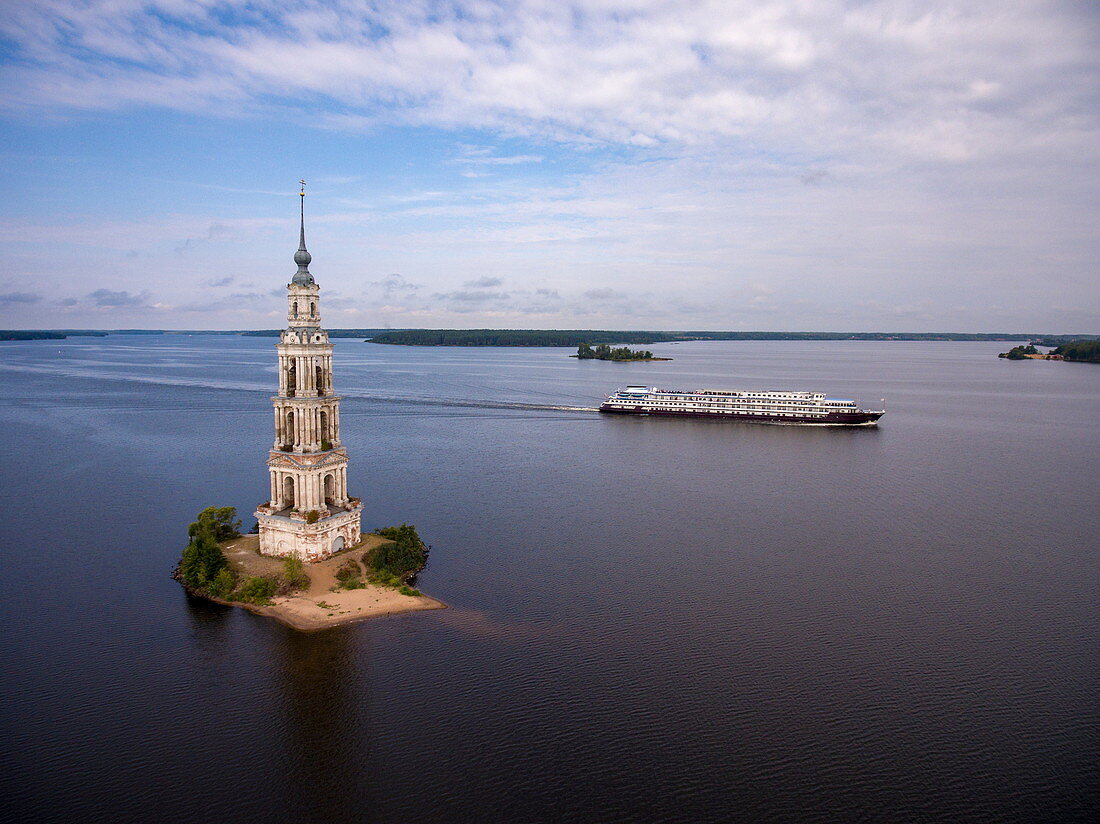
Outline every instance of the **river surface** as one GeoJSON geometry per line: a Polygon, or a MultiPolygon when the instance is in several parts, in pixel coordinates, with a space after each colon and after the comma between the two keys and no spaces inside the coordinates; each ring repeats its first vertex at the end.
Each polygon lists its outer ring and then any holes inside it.
{"type": "Polygon", "coordinates": [[[1100,496],[1100,366],[997,360],[1000,343],[820,342],[713,342],[652,345],[664,363],[577,362],[563,349],[390,347],[340,339],[334,357],[352,494],[364,498],[364,528],[412,521],[433,548],[419,587],[451,606],[304,635],[249,613],[189,599],[169,577],[196,511],[210,504],[237,506],[246,521],[266,492],[276,358],[272,339],[223,336],[116,336],[0,344],[4,433],[0,573],[2,687],[0,785],[7,820],[359,822],[1083,821],[1100,810],[1100,496]],[[596,415],[592,410],[606,393],[632,382],[679,388],[811,389],[889,409],[878,428],[850,430],[596,415]]]}

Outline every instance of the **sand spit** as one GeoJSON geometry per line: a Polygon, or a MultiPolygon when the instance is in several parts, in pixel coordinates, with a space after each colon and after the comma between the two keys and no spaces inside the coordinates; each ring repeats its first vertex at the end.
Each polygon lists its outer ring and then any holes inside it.
{"type": "MultiPolygon", "coordinates": [[[[351,559],[360,559],[364,552],[385,540],[376,535],[364,535],[360,543],[324,561],[305,565],[312,584],[308,590],[274,598],[272,606],[259,606],[213,599],[219,603],[242,607],[257,614],[273,618],[301,631],[314,631],[379,616],[415,611],[446,608],[447,604],[427,596],[407,596],[392,588],[369,585],[362,589],[333,591],[336,569],[351,559]]],[[[258,551],[258,535],[249,534],[228,542],[221,547],[229,563],[239,576],[263,576],[278,577],[282,569],[282,560],[260,555],[258,551]]]]}

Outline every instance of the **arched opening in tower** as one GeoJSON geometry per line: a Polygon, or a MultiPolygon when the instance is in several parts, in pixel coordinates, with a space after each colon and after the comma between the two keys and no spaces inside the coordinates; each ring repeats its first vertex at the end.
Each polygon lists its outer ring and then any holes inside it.
{"type": "Polygon", "coordinates": [[[329,430],[329,418],[328,413],[324,410],[320,410],[320,427],[322,446],[331,442],[331,436],[329,430]]]}
{"type": "Polygon", "coordinates": [[[324,479],[324,493],[325,503],[328,505],[335,505],[335,480],[333,474],[327,474],[324,479]]]}
{"type": "Polygon", "coordinates": [[[318,394],[322,394],[326,391],[324,384],[324,373],[321,366],[317,366],[315,370],[316,387],[318,394]]]}
{"type": "Polygon", "coordinates": [[[293,411],[288,411],[286,414],[285,441],[286,445],[291,445],[295,444],[297,440],[294,425],[294,415],[293,411]]]}
{"type": "Polygon", "coordinates": [[[316,315],[316,304],[315,302],[311,302],[310,307],[310,313],[311,317],[316,315]]]}
{"type": "Polygon", "coordinates": [[[283,486],[283,498],[282,503],[283,507],[288,507],[293,508],[295,504],[295,486],[293,476],[285,476],[283,486]]]}
{"type": "Polygon", "coordinates": [[[294,301],[292,305],[292,317],[297,319],[298,315],[298,302],[294,301]]]}
{"type": "Polygon", "coordinates": [[[287,376],[287,395],[294,398],[297,387],[296,364],[292,363],[289,368],[287,376]]]}

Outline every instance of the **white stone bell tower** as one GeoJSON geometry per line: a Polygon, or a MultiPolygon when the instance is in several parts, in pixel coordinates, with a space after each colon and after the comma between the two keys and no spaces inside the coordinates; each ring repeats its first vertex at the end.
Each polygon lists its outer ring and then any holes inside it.
{"type": "Polygon", "coordinates": [[[339,397],[334,394],[332,359],[333,347],[320,325],[319,288],[308,269],[311,257],[304,244],[304,179],[301,191],[301,222],[300,245],[293,258],[299,268],[288,285],[288,327],[280,333],[278,395],[274,397],[275,443],[269,454],[270,500],[257,508],[261,554],[280,556],[296,555],[307,561],[320,560],[360,541],[362,503],[347,495],[347,453],[340,440],[339,397]]]}

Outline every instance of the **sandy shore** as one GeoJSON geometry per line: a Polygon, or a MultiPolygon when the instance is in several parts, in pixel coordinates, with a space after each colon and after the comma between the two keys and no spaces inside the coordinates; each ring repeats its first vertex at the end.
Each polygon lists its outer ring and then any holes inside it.
{"type": "MultiPolygon", "coordinates": [[[[427,596],[407,596],[392,588],[368,585],[364,589],[331,591],[336,584],[335,571],[350,558],[359,559],[363,553],[385,540],[375,535],[365,535],[359,544],[324,561],[306,565],[305,570],[312,580],[309,589],[284,597],[275,597],[273,606],[256,606],[231,602],[257,614],[272,617],[298,630],[313,631],[374,617],[412,611],[446,608],[447,604],[427,596]]],[[[282,569],[282,560],[258,555],[258,535],[250,534],[226,543],[223,550],[232,568],[241,576],[265,576],[278,577],[282,569]]]]}

